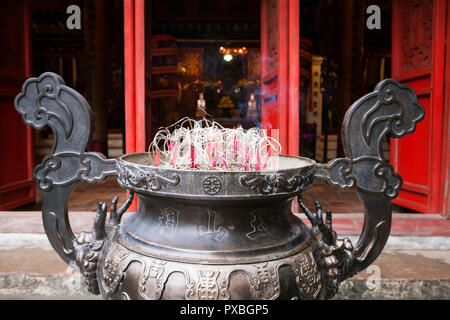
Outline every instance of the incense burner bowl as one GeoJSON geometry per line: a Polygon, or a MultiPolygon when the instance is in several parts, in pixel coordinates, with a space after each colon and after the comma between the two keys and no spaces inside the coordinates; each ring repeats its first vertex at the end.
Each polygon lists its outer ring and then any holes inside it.
{"type": "Polygon", "coordinates": [[[380,146],[384,136],[399,138],[414,131],[417,123],[424,118],[424,111],[413,90],[390,79],[380,82],[373,92],[361,98],[350,107],[343,121],[342,137],[346,157],[321,164],[306,158],[291,156],[279,156],[277,170],[255,171],[213,171],[169,169],[155,166],[147,153],[127,154],[118,159],[107,159],[101,154],[84,151],[90,136],[90,107],[83,97],[74,90],[66,86],[60,77],[52,73],[44,73],[40,77],[27,79],[15,101],[17,111],[22,114],[25,123],[39,129],[47,125],[51,127],[55,135],[53,150],[33,171],[39,188],[44,191],[42,208],[44,228],[51,244],[62,259],[81,271],[91,292],[107,299],[185,299],[206,300],[229,299],[327,299],[335,295],[341,282],[370,265],[381,252],[389,236],[391,220],[391,199],[396,197],[403,181],[383,157],[380,146]],[[365,207],[364,226],[359,240],[354,246],[349,239],[339,239],[333,230],[331,212],[324,214],[318,201],[312,211],[303,204],[301,196],[317,179],[339,188],[355,188],[365,207]],[[117,176],[118,184],[129,191],[129,198],[117,209],[117,197],[112,200],[109,212],[106,203],[99,203],[93,231],[73,235],[68,217],[67,201],[79,180],[95,182],[108,176],[117,176]],[[310,223],[305,223],[292,209],[293,201],[297,201],[310,223]],[[122,217],[133,201],[138,201],[138,210],[122,221],[122,217]]]}
{"type": "Polygon", "coordinates": [[[103,279],[99,289],[104,297],[119,298],[125,294],[132,299],[145,298],[160,299],[272,299],[281,296],[285,298],[300,298],[300,289],[306,297],[318,297],[322,292],[320,268],[314,257],[315,247],[312,233],[300,219],[291,213],[292,199],[298,194],[311,186],[314,178],[315,164],[314,160],[284,156],[280,157],[280,169],[276,171],[254,172],[194,171],[158,168],[151,165],[147,153],[126,155],[117,160],[118,184],[136,194],[139,202],[139,209],[112,232],[99,261],[102,267],[98,269],[98,279],[103,279]],[[118,290],[121,282],[131,284],[127,290],[118,290]],[[285,278],[291,279],[289,287],[282,287],[281,282],[285,278]],[[118,277],[123,280],[115,282],[106,280],[118,277]]]}

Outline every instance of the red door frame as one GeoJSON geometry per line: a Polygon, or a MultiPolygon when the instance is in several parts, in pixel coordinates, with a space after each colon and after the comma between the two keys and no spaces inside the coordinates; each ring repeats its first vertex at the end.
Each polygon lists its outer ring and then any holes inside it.
{"type": "Polygon", "coordinates": [[[279,140],[282,146],[282,154],[299,155],[299,41],[300,37],[299,22],[300,0],[261,0],[261,90],[262,94],[261,105],[261,127],[268,129],[279,129],[279,140]]]}
{"type": "MultiPolygon", "coordinates": [[[[276,33],[276,42],[269,45],[275,45],[279,51],[279,57],[277,61],[278,68],[274,71],[277,78],[276,83],[262,89],[267,95],[269,90],[275,89],[276,103],[269,105],[262,102],[262,128],[280,129],[279,137],[283,148],[283,154],[298,155],[299,147],[299,22],[299,0],[261,0],[261,56],[266,58],[268,53],[267,28],[267,9],[269,5],[275,4],[277,8],[276,12],[269,18],[278,20],[273,26],[279,25],[278,30],[271,30],[276,33]],[[273,112],[267,112],[269,107],[277,109],[273,112]]],[[[126,152],[144,152],[146,148],[146,143],[145,128],[150,124],[146,121],[145,96],[145,0],[124,0],[125,91],[126,152]]],[[[262,58],[262,79],[273,77],[268,71],[267,59],[262,58]]]]}
{"type": "MultiPolygon", "coordinates": [[[[418,130],[420,125],[428,128],[428,132],[417,132],[412,136],[399,140],[391,139],[391,160],[395,170],[402,175],[404,182],[398,198],[392,202],[425,213],[441,213],[443,197],[443,190],[445,183],[442,162],[447,156],[448,151],[443,146],[443,138],[444,92],[445,41],[447,0],[435,0],[432,5],[432,34],[431,46],[425,48],[431,55],[430,63],[414,68],[402,70],[403,59],[409,58],[401,53],[405,49],[402,45],[402,37],[406,37],[402,19],[405,14],[405,7],[409,2],[398,0],[393,2],[392,27],[392,74],[394,78],[412,87],[416,92],[420,101],[424,101],[426,112],[424,123],[419,123],[418,130]],[[407,170],[411,165],[410,159],[414,154],[414,142],[427,146],[427,159],[420,170],[407,170]],[[424,184],[413,183],[414,175],[428,175],[428,181],[424,184]],[[412,155],[410,150],[402,154],[400,150],[407,145],[412,147],[412,155]]],[[[412,29],[408,33],[411,37],[425,32],[420,25],[416,25],[418,30],[412,29]]],[[[426,7],[426,1],[420,4],[426,7]]],[[[422,42],[416,45],[421,46],[422,42]]]]}
{"type": "Polygon", "coordinates": [[[23,48],[17,45],[17,55],[23,58],[23,68],[14,65],[14,70],[0,70],[0,81],[2,84],[0,90],[0,96],[1,100],[11,102],[0,106],[0,108],[10,108],[4,113],[0,112],[0,116],[5,116],[5,113],[12,117],[17,117],[17,123],[9,121],[9,125],[16,125],[21,127],[12,128],[11,132],[22,130],[25,132],[26,139],[21,140],[16,136],[14,142],[8,141],[9,137],[4,136],[2,142],[7,141],[3,148],[8,149],[8,144],[11,143],[22,145],[26,145],[26,154],[20,153],[7,155],[7,152],[2,156],[5,163],[1,165],[1,179],[3,182],[0,186],[0,211],[7,210],[35,201],[35,183],[32,177],[32,173],[34,165],[34,132],[31,127],[25,125],[19,115],[14,109],[14,98],[21,89],[21,85],[27,78],[31,77],[31,26],[30,1],[20,1],[15,4],[17,6],[16,11],[21,17],[10,15],[11,21],[3,20],[5,24],[1,27],[8,28],[23,28],[22,32],[23,38],[17,41],[23,41],[23,48]],[[18,172],[11,172],[11,167],[9,164],[13,161],[16,163],[25,163],[27,170],[25,179],[15,180],[18,172]]]}

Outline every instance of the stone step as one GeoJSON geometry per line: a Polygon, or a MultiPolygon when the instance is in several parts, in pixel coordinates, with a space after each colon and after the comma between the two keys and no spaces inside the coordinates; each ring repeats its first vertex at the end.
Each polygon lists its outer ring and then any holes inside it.
{"type": "Polygon", "coordinates": [[[123,134],[121,133],[108,133],[107,137],[108,155],[109,158],[114,158],[119,157],[123,155],[123,134]]]}
{"type": "Polygon", "coordinates": [[[120,139],[109,139],[108,137],[108,140],[107,145],[109,149],[113,148],[117,148],[122,149],[123,145],[123,141],[120,139]]]}
{"type": "Polygon", "coordinates": [[[108,133],[107,135],[108,139],[119,139],[121,140],[123,136],[123,134],[121,133],[108,133]]]}
{"type": "Polygon", "coordinates": [[[116,148],[110,149],[109,147],[108,152],[108,158],[115,158],[119,157],[123,155],[123,150],[122,148],[118,149],[120,148],[116,148]]]}

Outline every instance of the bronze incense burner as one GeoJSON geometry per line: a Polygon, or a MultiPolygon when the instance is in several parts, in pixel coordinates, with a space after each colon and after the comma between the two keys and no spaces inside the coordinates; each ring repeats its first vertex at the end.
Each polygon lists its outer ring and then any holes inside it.
{"type": "Polygon", "coordinates": [[[101,154],[85,151],[90,135],[90,106],[80,94],[66,86],[58,75],[49,72],[26,81],[20,94],[16,97],[15,106],[26,124],[39,130],[48,124],[54,133],[53,151],[33,171],[39,187],[44,191],[42,209],[44,227],[50,242],[62,259],[82,272],[90,291],[109,299],[323,299],[334,296],[341,282],[370,265],[381,252],[389,236],[391,221],[391,199],[396,197],[403,181],[383,157],[380,143],[386,135],[399,138],[414,131],[417,123],[424,118],[424,111],[413,90],[390,79],[380,82],[373,92],[356,101],[349,109],[343,122],[342,135],[346,156],[322,165],[303,157],[279,156],[280,169],[276,171],[251,171],[241,172],[168,169],[154,166],[147,153],[127,154],[118,159],[107,159],[101,154]],[[332,228],[331,213],[327,211],[324,218],[318,201],[313,214],[301,201],[301,193],[310,187],[316,178],[339,188],[356,188],[365,208],[364,226],[359,241],[353,246],[349,239],[338,239],[332,228]],[[117,197],[112,202],[107,222],[107,204],[99,203],[93,231],[75,236],[70,227],[67,208],[68,199],[79,180],[94,182],[115,174],[119,184],[130,191],[130,196],[121,208],[117,208],[117,197]],[[308,226],[290,211],[295,196],[313,227],[308,226]],[[139,202],[139,210],[121,223],[121,217],[133,200],[135,193],[139,202]]]}

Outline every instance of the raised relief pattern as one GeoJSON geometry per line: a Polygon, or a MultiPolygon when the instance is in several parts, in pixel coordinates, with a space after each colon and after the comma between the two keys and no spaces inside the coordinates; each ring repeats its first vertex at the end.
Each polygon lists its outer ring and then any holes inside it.
{"type": "MultiPolygon", "coordinates": [[[[103,272],[102,285],[108,297],[113,298],[124,298],[118,288],[124,279],[124,273],[131,263],[137,263],[141,266],[136,286],[136,293],[140,298],[150,300],[161,299],[168,284],[168,277],[174,273],[182,273],[185,278],[185,292],[184,296],[186,300],[220,300],[233,298],[230,289],[230,276],[235,272],[242,272],[246,273],[252,296],[256,299],[265,300],[279,298],[281,289],[279,267],[286,265],[290,266],[296,275],[299,292],[294,296],[304,299],[308,299],[312,297],[317,297],[321,289],[320,278],[320,272],[310,251],[304,252],[278,260],[253,264],[229,265],[204,265],[200,268],[192,268],[190,264],[141,256],[112,242],[105,261],[105,264],[101,267],[103,272]]],[[[127,284],[127,296],[134,296],[130,284],[127,284]]]]}
{"type": "Polygon", "coordinates": [[[304,298],[309,299],[315,299],[318,295],[320,291],[321,287],[321,275],[314,259],[314,258],[311,252],[309,255],[304,254],[297,257],[291,265],[296,273],[296,282],[299,288],[301,294],[304,298]]]}
{"type": "Polygon", "coordinates": [[[431,65],[432,61],[432,47],[433,25],[433,1],[410,0],[400,2],[403,8],[401,18],[402,31],[401,34],[401,56],[400,63],[402,72],[406,72],[431,65]]]}
{"type": "Polygon", "coordinates": [[[210,176],[210,177],[205,178],[202,183],[202,187],[204,191],[208,194],[212,195],[216,194],[221,190],[222,186],[220,179],[214,176],[210,176]]]}
{"type": "Polygon", "coordinates": [[[296,192],[303,191],[313,183],[314,173],[314,168],[309,168],[306,172],[302,172],[289,178],[282,174],[244,175],[240,177],[240,184],[243,186],[255,191],[260,194],[268,194],[288,192],[296,192]]]}
{"type": "Polygon", "coordinates": [[[176,174],[173,174],[167,177],[160,175],[154,171],[142,169],[136,166],[130,165],[125,165],[119,161],[117,162],[118,180],[119,184],[126,188],[133,188],[144,191],[157,191],[161,190],[163,186],[167,185],[174,186],[178,185],[180,181],[180,176],[176,174]]]}

